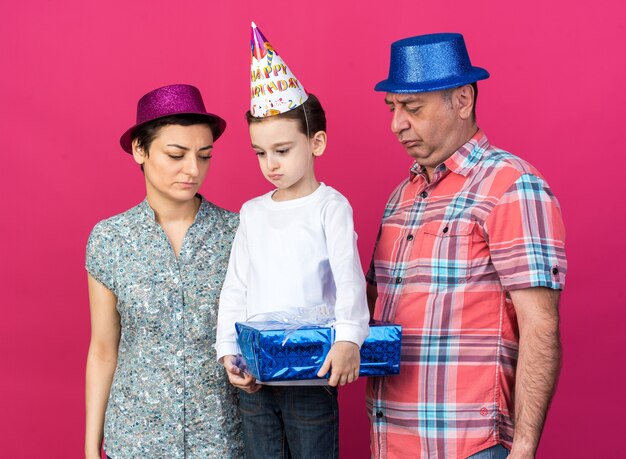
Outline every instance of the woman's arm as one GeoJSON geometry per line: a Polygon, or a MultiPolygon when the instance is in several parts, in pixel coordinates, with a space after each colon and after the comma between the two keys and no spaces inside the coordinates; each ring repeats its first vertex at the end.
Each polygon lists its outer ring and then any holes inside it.
{"type": "Polygon", "coordinates": [[[91,317],[91,338],[87,361],[86,376],[86,421],[85,444],[85,457],[89,459],[100,458],[103,435],[104,417],[110,390],[117,363],[118,348],[120,337],[120,318],[116,308],[117,300],[115,294],[88,274],[88,282],[91,317]]]}

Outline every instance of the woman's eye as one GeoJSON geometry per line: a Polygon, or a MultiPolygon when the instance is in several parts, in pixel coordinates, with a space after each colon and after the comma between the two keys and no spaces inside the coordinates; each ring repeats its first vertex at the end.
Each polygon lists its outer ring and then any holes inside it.
{"type": "Polygon", "coordinates": [[[212,155],[207,155],[209,156],[199,156],[199,158],[206,161],[206,160],[210,160],[212,157],[212,155]]]}
{"type": "Polygon", "coordinates": [[[183,155],[173,155],[169,154],[168,156],[171,158],[175,160],[179,160],[183,158],[183,155]]]}
{"type": "Polygon", "coordinates": [[[289,152],[289,148],[285,149],[276,150],[276,152],[280,154],[284,154],[289,152]]]}
{"type": "Polygon", "coordinates": [[[265,154],[265,152],[261,151],[255,151],[255,154],[258,156],[264,156],[265,154]]]}

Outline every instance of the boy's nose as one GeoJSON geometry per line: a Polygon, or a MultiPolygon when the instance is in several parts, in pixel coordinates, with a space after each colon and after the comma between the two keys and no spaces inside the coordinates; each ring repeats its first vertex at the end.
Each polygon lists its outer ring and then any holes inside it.
{"type": "Polygon", "coordinates": [[[267,165],[268,169],[274,170],[274,169],[278,168],[279,164],[279,163],[273,155],[267,155],[267,165]]]}

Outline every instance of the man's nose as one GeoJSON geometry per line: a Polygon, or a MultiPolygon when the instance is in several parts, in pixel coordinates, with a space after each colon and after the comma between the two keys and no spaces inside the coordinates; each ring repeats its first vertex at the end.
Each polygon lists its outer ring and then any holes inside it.
{"type": "Polygon", "coordinates": [[[392,112],[392,116],[391,129],[394,134],[399,135],[403,131],[409,127],[409,123],[405,111],[401,108],[397,108],[392,112]]]}

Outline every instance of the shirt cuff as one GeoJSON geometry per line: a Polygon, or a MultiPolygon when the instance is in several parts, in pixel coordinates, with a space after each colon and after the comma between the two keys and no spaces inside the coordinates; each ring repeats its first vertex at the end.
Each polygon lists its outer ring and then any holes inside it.
{"type": "Polygon", "coordinates": [[[223,342],[216,345],[216,351],[217,359],[220,363],[224,356],[229,355],[235,355],[240,354],[239,348],[236,342],[223,342]]]}
{"type": "Polygon", "coordinates": [[[369,326],[362,327],[358,325],[347,323],[336,323],[334,327],[335,329],[335,342],[340,341],[348,341],[356,344],[360,348],[365,340],[369,334],[369,326]]]}
{"type": "Polygon", "coordinates": [[[529,273],[524,273],[524,275],[512,276],[504,276],[500,278],[500,282],[505,289],[510,291],[536,287],[544,287],[556,290],[562,290],[564,287],[566,274],[566,270],[557,265],[552,265],[548,271],[540,270],[542,271],[536,270],[529,273]]]}

